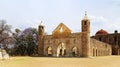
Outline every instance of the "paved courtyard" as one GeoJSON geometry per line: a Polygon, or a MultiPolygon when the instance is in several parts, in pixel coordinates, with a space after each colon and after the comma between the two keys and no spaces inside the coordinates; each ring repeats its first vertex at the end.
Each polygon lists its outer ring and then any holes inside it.
{"type": "Polygon", "coordinates": [[[43,57],[11,57],[11,59],[9,60],[4,60],[0,61],[0,67],[119,67],[120,65],[120,56],[101,56],[103,57],[98,57],[84,58],[57,58],[43,57]]]}

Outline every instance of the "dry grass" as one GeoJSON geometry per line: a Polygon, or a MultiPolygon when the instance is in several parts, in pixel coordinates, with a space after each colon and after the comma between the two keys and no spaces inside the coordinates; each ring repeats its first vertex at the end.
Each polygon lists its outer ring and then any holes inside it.
{"type": "Polygon", "coordinates": [[[12,57],[12,59],[8,60],[6,60],[0,61],[0,67],[119,67],[120,65],[120,56],[104,56],[102,57],[87,58],[56,58],[42,57],[12,57]]]}

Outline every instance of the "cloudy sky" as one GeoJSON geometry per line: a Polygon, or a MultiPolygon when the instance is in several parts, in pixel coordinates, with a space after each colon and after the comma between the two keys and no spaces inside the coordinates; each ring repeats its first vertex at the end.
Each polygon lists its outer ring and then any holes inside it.
{"type": "Polygon", "coordinates": [[[96,31],[101,30],[99,29],[104,29],[110,33],[112,33],[115,31],[113,30],[118,30],[120,33],[120,0],[0,0],[0,17],[1,21],[3,19],[7,21],[7,24],[12,25],[13,29],[18,28],[22,30],[29,27],[33,27],[37,28],[41,21],[45,24],[46,32],[50,34],[55,29],[58,24],[62,22],[67,26],[74,32],[78,32],[81,31],[81,21],[84,16],[86,10],[87,12],[87,14],[91,22],[91,35],[94,35],[96,31]]]}

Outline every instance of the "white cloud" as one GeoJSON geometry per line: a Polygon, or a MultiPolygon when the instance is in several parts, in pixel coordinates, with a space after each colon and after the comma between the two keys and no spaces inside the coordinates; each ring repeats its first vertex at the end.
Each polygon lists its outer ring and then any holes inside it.
{"type": "Polygon", "coordinates": [[[118,30],[120,29],[120,17],[118,18],[117,18],[110,23],[109,22],[110,28],[118,30]]]}
{"type": "Polygon", "coordinates": [[[38,26],[41,22],[40,20],[35,19],[33,20],[27,20],[25,23],[29,25],[26,27],[33,27],[37,28],[38,26]]]}
{"type": "Polygon", "coordinates": [[[116,30],[120,31],[120,16],[119,18],[111,19],[106,18],[102,16],[95,16],[91,15],[89,16],[91,23],[91,35],[94,35],[98,30],[103,29],[107,31],[109,32],[107,33],[114,33],[114,30],[116,30]]]}
{"type": "Polygon", "coordinates": [[[107,19],[102,16],[98,16],[90,15],[89,17],[92,22],[107,22],[107,19]]]}
{"type": "Polygon", "coordinates": [[[54,27],[56,27],[56,25],[54,24],[51,25],[54,27]]]}

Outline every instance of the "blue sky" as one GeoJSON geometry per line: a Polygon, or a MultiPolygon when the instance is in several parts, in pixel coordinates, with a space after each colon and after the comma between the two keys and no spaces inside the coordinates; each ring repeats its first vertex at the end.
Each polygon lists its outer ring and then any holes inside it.
{"type": "Polygon", "coordinates": [[[91,22],[91,35],[94,35],[96,31],[101,30],[99,29],[104,29],[108,31],[109,33],[113,33],[115,31],[113,30],[118,30],[119,33],[120,29],[120,0],[0,0],[0,19],[2,19],[6,20],[9,25],[12,25],[13,29],[18,28],[22,30],[29,27],[33,27],[37,28],[42,20],[45,25],[45,31],[50,34],[55,29],[58,24],[62,22],[67,26],[74,32],[78,32],[81,31],[81,21],[84,16],[86,10],[87,12],[87,14],[91,22]]]}

